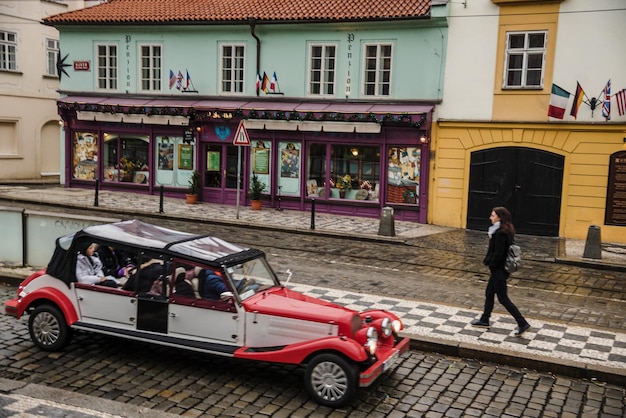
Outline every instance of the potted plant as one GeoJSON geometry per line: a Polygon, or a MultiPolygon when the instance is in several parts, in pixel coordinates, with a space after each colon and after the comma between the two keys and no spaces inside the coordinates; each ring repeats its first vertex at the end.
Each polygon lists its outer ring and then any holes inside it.
{"type": "Polygon", "coordinates": [[[187,203],[191,204],[195,204],[197,201],[198,194],[200,190],[201,184],[201,176],[199,171],[194,170],[188,184],[188,192],[186,195],[186,199],[187,203]]]}
{"type": "Polygon", "coordinates": [[[347,191],[352,189],[352,180],[350,175],[348,174],[343,175],[345,176],[339,177],[337,179],[337,188],[339,189],[340,197],[344,199],[347,191]]]}
{"type": "Polygon", "coordinates": [[[260,210],[262,205],[262,193],[266,186],[266,184],[260,181],[256,173],[253,173],[252,177],[251,177],[249,189],[249,193],[251,200],[252,210],[260,210]]]}

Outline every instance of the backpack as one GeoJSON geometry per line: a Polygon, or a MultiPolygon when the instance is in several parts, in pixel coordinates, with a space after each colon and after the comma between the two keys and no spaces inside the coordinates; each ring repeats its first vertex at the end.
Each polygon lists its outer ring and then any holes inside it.
{"type": "Polygon", "coordinates": [[[506,272],[511,273],[516,272],[520,268],[522,260],[521,257],[521,249],[516,243],[510,244],[507,252],[507,256],[505,261],[504,268],[506,272]]]}

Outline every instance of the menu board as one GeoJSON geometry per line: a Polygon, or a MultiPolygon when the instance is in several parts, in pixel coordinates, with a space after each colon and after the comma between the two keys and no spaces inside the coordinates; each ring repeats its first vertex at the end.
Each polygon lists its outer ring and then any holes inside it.
{"type": "Polygon", "coordinates": [[[610,163],[606,207],[605,224],[610,225],[626,225],[626,151],[621,151],[612,155],[610,163]]]}

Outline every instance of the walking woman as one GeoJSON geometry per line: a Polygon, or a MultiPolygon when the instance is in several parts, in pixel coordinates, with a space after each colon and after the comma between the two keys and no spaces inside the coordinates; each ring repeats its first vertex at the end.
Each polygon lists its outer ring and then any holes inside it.
{"type": "Polygon", "coordinates": [[[512,222],[512,217],[509,211],[504,207],[494,207],[491,212],[490,219],[492,224],[488,231],[489,239],[489,243],[488,250],[483,262],[490,270],[490,276],[485,293],[486,297],[483,312],[480,318],[471,322],[471,325],[478,327],[490,327],[490,318],[494,305],[494,297],[497,295],[499,301],[515,319],[518,327],[514,334],[518,336],[522,334],[530,328],[530,324],[527,322],[518,309],[508,297],[507,286],[507,279],[509,276],[504,267],[506,257],[509,245],[514,241],[515,229],[512,222]]]}

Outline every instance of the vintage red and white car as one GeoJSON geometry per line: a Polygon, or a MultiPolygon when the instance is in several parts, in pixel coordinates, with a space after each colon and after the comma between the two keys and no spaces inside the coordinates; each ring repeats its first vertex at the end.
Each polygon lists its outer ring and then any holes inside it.
{"type": "Polygon", "coordinates": [[[27,314],[30,335],[34,343],[43,350],[55,351],[63,349],[71,339],[73,330],[86,331],[235,358],[304,366],[305,386],[313,399],[321,404],[336,408],[350,403],[359,388],[369,386],[408,350],[409,340],[398,335],[404,326],[396,315],[384,310],[370,310],[359,312],[291,290],[279,280],[262,251],[239,246],[214,237],[172,230],[135,220],[91,226],[73,234],[57,239],[54,253],[47,268],[32,274],[19,285],[16,298],[5,302],[5,312],[18,318],[27,314]],[[82,282],[77,279],[76,265],[79,252],[96,243],[103,267],[115,282],[114,287],[82,282]]]}

